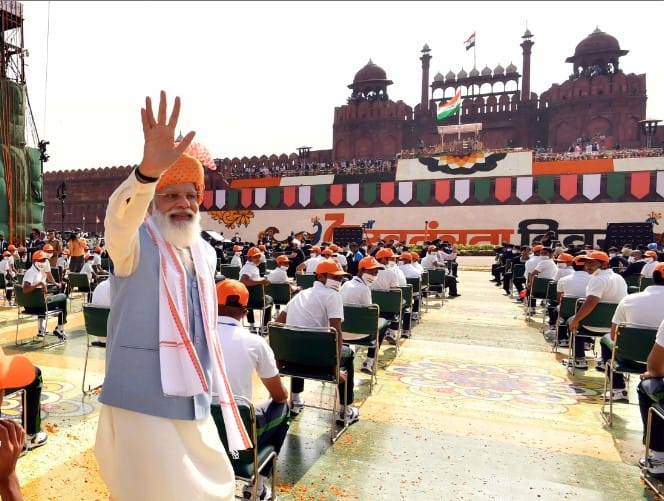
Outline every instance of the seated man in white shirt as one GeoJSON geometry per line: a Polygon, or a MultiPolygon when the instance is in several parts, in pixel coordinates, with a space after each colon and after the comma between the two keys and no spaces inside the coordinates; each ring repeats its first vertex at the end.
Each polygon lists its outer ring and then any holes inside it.
{"type": "Polygon", "coordinates": [[[243,263],[242,260],[242,256],[243,246],[239,245],[234,245],[233,248],[233,255],[230,262],[230,266],[238,267],[242,267],[243,263]]]}
{"type": "MultiPolygon", "coordinates": [[[[360,260],[358,264],[358,272],[356,276],[342,285],[340,291],[344,306],[349,304],[368,305],[373,304],[370,286],[375,280],[379,270],[385,268],[373,257],[369,256],[360,260]]],[[[367,356],[362,363],[361,371],[368,374],[373,374],[373,369],[375,362],[376,352],[385,337],[386,329],[383,329],[379,334],[379,342],[377,347],[370,347],[367,351],[367,356]]]]}
{"type": "MultiPolygon", "coordinates": [[[[296,267],[296,272],[310,274],[314,274],[318,263],[325,259],[321,254],[322,254],[321,248],[318,246],[313,246],[310,251],[310,254],[308,259],[301,263],[296,267]]],[[[331,250],[330,253],[331,256],[331,250]]]]}
{"type": "Polygon", "coordinates": [[[537,298],[531,297],[530,294],[535,277],[553,280],[556,276],[558,272],[558,268],[552,257],[552,250],[547,247],[543,247],[540,251],[540,258],[528,278],[528,282],[527,287],[529,299],[529,313],[534,314],[537,303],[537,298]]]}
{"type": "Polygon", "coordinates": [[[287,272],[289,265],[289,261],[288,257],[284,255],[281,255],[276,257],[276,263],[277,267],[269,272],[266,278],[270,283],[289,283],[289,278],[287,272]]]}
{"type": "Polygon", "coordinates": [[[652,278],[655,266],[659,264],[657,260],[658,256],[656,251],[649,250],[644,253],[644,260],[646,264],[643,267],[641,271],[641,275],[646,278],[652,278]]]}
{"type": "MultiPolygon", "coordinates": [[[[49,267],[46,254],[41,250],[33,253],[32,260],[32,265],[25,273],[23,280],[23,292],[28,294],[36,290],[45,295],[49,310],[59,310],[58,324],[53,334],[62,340],[66,340],[66,336],[63,325],[67,322],[67,296],[64,294],[47,295],[46,277],[45,272],[49,267]]],[[[38,319],[38,337],[44,337],[47,333],[45,326],[45,317],[40,316],[38,319]]],[[[26,308],[27,313],[45,313],[44,310],[36,311],[26,308]]]]}
{"type": "MultiPolygon", "coordinates": [[[[258,446],[269,444],[279,453],[288,431],[289,423],[288,392],[281,379],[272,350],[263,337],[250,334],[242,325],[242,320],[246,314],[249,294],[245,285],[238,281],[230,279],[226,279],[217,283],[218,310],[217,325],[217,332],[224,358],[226,372],[233,395],[239,395],[253,402],[252,393],[252,377],[255,370],[270,398],[260,404],[255,404],[257,427],[257,435],[258,446]]],[[[258,499],[271,499],[269,478],[271,471],[271,462],[259,473],[257,487],[258,499]]],[[[243,495],[246,500],[251,494],[253,484],[246,484],[243,490],[243,495]]]]}
{"type": "MultiPolygon", "coordinates": [[[[266,285],[270,283],[268,279],[261,277],[259,268],[262,252],[256,247],[251,247],[247,253],[247,261],[239,272],[240,280],[245,286],[266,285]]],[[[272,305],[273,301],[270,296],[265,295],[265,305],[267,305],[263,313],[263,318],[262,327],[259,329],[255,327],[255,319],[252,307],[248,309],[247,319],[251,331],[263,334],[267,334],[267,325],[271,318],[272,305]]],[[[249,305],[257,308],[264,305],[249,305]]]]}

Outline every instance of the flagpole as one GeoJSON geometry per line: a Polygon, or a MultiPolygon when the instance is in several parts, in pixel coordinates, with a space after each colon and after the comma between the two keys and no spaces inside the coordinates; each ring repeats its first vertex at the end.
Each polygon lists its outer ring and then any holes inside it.
{"type": "MultiPolygon", "coordinates": [[[[473,49],[474,61],[473,68],[476,68],[476,35],[475,37],[474,43],[473,45],[473,49]]],[[[473,33],[476,34],[476,32],[473,33]]]]}
{"type": "MultiPolygon", "coordinates": [[[[461,119],[462,109],[463,109],[461,104],[463,103],[461,102],[459,103],[458,122],[458,141],[460,141],[460,131],[461,119]]],[[[460,99],[461,101],[461,96],[460,99]]]]}

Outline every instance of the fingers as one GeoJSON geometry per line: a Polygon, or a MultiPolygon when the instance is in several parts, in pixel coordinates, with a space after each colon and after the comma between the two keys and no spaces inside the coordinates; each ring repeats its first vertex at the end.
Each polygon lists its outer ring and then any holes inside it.
{"type": "Polygon", "coordinates": [[[149,97],[150,96],[146,97],[146,106],[144,110],[142,110],[142,116],[144,111],[147,119],[147,121],[148,129],[154,126],[156,122],[154,116],[152,106],[151,98],[149,97]]]}
{"type": "Polygon", "coordinates": [[[179,96],[176,96],[175,100],[171,114],[168,124],[168,126],[173,128],[174,129],[177,124],[179,118],[180,108],[180,104],[181,104],[179,96]]]}
{"type": "Polygon", "coordinates": [[[160,100],[158,112],[158,124],[166,124],[166,112],[167,106],[166,93],[162,90],[160,93],[160,100]]]}

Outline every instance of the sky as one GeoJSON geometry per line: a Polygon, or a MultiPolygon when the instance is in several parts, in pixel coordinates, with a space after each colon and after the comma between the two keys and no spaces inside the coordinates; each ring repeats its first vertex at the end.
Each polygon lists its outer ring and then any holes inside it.
{"type": "Polygon", "coordinates": [[[389,97],[415,107],[421,96],[421,50],[426,43],[431,49],[430,80],[438,73],[473,69],[473,49],[466,51],[463,42],[475,31],[477,69],[513,63],[522,71],[521,37],[527,27],[532,33],[531,91],[539,95],[555,83],[563,83],[573,71],[566,58],[573,55],[576,45],[597,28],[615,37],[628,54],[620,59],[622,71],[647,75],[648,118],[664,118],[664,67],[656,56],[664,17],[664,2],[544,2],[447,2],[392,1],[388,2],[194,2],[109,2],[25,1],[24,6],[24,44],[30,55],[25,59],[28,94],[39,138],[49,141],[45,171],[132,165],[140,162],[142,151],[140,111],[148,94],[157,100],[160,89],[182,98],[182,108],[178,129],[197,131],[195,140],[206,146],[214,158],[293,153],[300,146],[330,150],[335,107],[345,105],[354,76],[370,59],[387,72],[389,97]]]}

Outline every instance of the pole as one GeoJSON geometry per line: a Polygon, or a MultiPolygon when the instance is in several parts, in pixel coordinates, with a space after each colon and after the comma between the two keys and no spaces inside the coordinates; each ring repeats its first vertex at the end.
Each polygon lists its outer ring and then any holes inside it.
{"type": "Polygon", "coordinates": [[[425,242],[428,241],[428,221],[425,221],[424,232],[424,240],[425,242]]]}
{"type": "Polygon", "coordinates": [[[473,60],[474,58],[473,68],[476,68],[476,36],[475,38],[475,42],[473,46],[473,60]]]}
{"type": "Polygon", "coordinates": [[[85,234],[85,215],[83,215],[82,218],[82,226],[81,233],[84,234],[85,234]]]}

